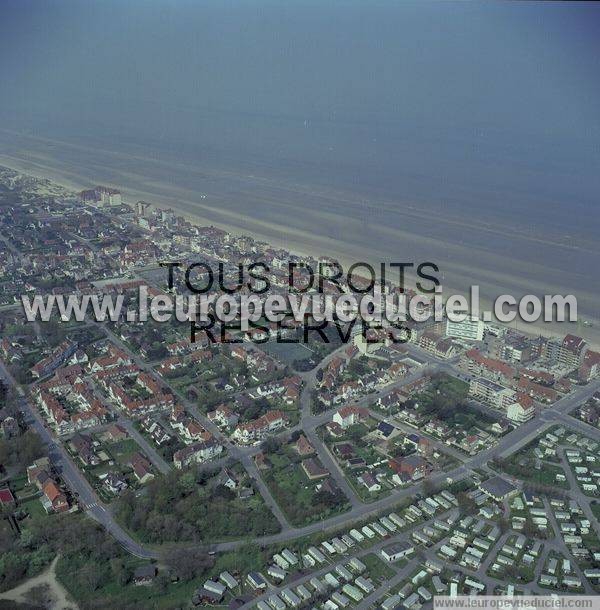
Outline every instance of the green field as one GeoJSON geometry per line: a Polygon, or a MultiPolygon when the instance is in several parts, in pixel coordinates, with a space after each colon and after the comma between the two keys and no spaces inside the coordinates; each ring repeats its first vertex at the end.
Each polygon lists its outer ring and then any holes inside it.
{"type": "Polygon", "coordinates": [[[390,579],[395,573],[383,560],[373,553],[371,553],[361,558],[361,561],[364,563],[371,578],[378,583],[382,583],[390,579]]]}
{"type": "Polygon", "coordinates": [[[262,473],[263,477],[275,499],[290,522],[297,526],[301,526],[330,517],[334,514],[346,511],[349,507],[346,499],[340,492],[338,497],[325,498],[316,489],[317,482],[309,480],[300,465],[300,458],[290,450],[286,451],[281,448],[277,453],[269,454],[268,458],[272,465],[271,469],[262,473]]]}

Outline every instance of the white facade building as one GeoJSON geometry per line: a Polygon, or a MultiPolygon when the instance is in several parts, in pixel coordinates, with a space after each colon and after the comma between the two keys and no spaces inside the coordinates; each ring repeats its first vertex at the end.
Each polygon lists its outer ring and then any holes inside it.
{"type": "Polygon", "coordinates": [[[446,325],[446,336],[472,341],[480,341],[483,339],[484,329],[484,323],[480,320],[472,318],[467,318],[460,322],[454,322],[448,319],[446,325]]]}

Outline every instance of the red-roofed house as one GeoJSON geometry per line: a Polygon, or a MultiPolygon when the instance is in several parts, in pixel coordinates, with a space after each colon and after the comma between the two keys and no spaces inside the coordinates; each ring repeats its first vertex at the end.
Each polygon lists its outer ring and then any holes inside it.
{"type": "Polygon", "coordinates": [[[136,478],[140,483],[144,484],[153,479],[154,475],[151,469],[151,465],[148,459],[139,452],[135,452],[129,459],[129,463],[133,471],[136,478]]]}
{"type": "Polygon", "coordinates": [[[230,428],[236,425],[239,420],[239,415],[232,410],[228,405],[220,404],[215,410],[208,413],[207,415],[209,419],[217,424],[217,425],[230,428]]]}
{"type": "Polygon", "coordinates": [[[515,402],[507,406],[506,415],[508,419],[516,423],[523,423],[533,418],[535,412],[533,399],[529,396],[524,394],[517,394],[515,402]]]}
{"type": "Polygon", "coordinates": [[[481,376],[498,382],[510,384],[516,375],[516,370],[506,363],[500,360],[483,356],[479,350],[475,349],[470,349],[461,357],[461,365],[465,367],[472,374],[481,376]]]}
{"type": "Polygon", "coordinates": [[[414,454],[398,459],[391,459],[389,462],[389,466],[399,475],[404,474],[408,475],[411,479],[415,480],[424,476],[428,473],[430,469],[426,461],[421,457],[415,454],[414,454]]]}
{"type": "Polygon", "coordinates": [[[8,488],[0,489],[0,504],[4,507],[11,507],[15,505],[15,499],[10,489],[8,488]]]}
{"type": "Polygon", "coordinates": [[[273,410],[266,413],[257,419],[237,426],[232,436],[233,439],[243,443],[247,443],[262,439],[269,433],[284,427],[286,423],[286,419],[284,413],[278,410],[273,410]]]}
{"type": "Polygon", "coordinates": [[[553,388],[549,388],[523,378],[520,378],[517,387],[520,393],[526,394],[535,399],[541,401],[539,402],[551,403],[555,402],[559,397],[557,392],[553,388]]]}
{"type": "Polygon", "coordinates": [[[314,448],[304,435],[300,435],[296,443],[295,448],[299,455],[304,456],[314,453],[314,448]]]}
{"type": "Polygon", "coordinates": [[[42,491],[45,497],[42,500],[44,507],[47,512],[65,512],[70,508],[65,494],[60,489],[53,479],[50,478],[43,484],[42,491]]]}
{"type": "Polygon", "coordinates": [[[344,430],[367,419],[369,415],[368,409],[350,405],[342,407],[333,415],[332,420],[335,423],[339,424],[344,430]]]}
{"type": "Polygon", "coordinates": [[[586,383],[597,377],[600,373],[600,353],[592,350],[587,350],[578,371],[578,375],[580,380],[586,383]]]}

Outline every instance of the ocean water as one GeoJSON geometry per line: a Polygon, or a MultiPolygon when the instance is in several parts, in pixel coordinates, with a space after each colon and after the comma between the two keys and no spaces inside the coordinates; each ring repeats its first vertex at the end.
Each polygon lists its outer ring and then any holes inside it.
{"type": "Polygon", "coordinates": [[[448,289],[465,291],[474,282],[488,299],[500,294],[575,293],[581,314],[600,326],[600,247],[597,237],[600,226],[600,92],[597,26],[600,21],[600,7],[551,3],[488,3],[302,2],[285,4],[212,2],[163,5],[141,2],[89,5],[59,1],[53,8],[34,2],[36,10],[12,1],[5,3],[0,28],[0,73],[4,82],[0,105],[0,162],[52,176],[82,187],[103,182],[121,189],[130,201],[142,198],[297,250],[372,262],[435,262],[448,289]]]}
{"type": "Polygon", "coordinates": [[[332,161],[299,168],[298,164],[253,156],[250,164],[235,156],[225,159],[217,152],[198,155],[132,144],[128,146],[106,143],[93,145],[93,140],[52,141],[0,132],[3,153],[0,162],[39,172],[81,186],[104,183],[119,187],[131,203],[140,197],[162,206],[171,206],[204,220],[253,234],[279,245],[306,252],[339,256],[343,261],[394,262],[435,262],[444,286],[465,292],[472,283],[480,285],[483,296],[491,298],[499,294],[576,294],[581,314],[593,320],[597,314],[600,255],[596,234],[597,219],[588,212],[573,213],[573,206],[558,207],[546,214],[547,199],[535,208],[526,193],[508,193],[500,186],[493,188],[482,179],[478,184],[445,184],[437,189],[423,176],[419,181],[402,172],[387,175],[371,185],[372,176],[360,183],[360,173],[347,169],[332,171],[332,161]]]}

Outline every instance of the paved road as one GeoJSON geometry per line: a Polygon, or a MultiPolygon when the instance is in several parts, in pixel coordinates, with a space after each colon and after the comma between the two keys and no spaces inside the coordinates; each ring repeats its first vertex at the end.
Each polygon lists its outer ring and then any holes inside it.
{"type": "Polygon", "coordinates": [[[422,432],[421,430],[412,426],[393,416],[384,415],[376,411],[370,410],[371,416],[379,421],[389,422],[397,428],[407,434],[416,434],[421,437],[425,438],[430,442],[431,446],[437,449],[441,452],[454,458],[459,462],[464,462],[468,460],[467,454],[447,444],[432,436],[422,432]]]}
{"type": "Polygon", "coordinates": [[[119,416],[116,423],[126,429],[128,433],[137,443],[141,447],[143,452],[157,469],[163,474],[167,474],[172,470],[172,466],[166,462],[154,448],[136,428],[133,422],[129,419],[122,416],[119,416]]]}
{"type": "MultiPolygon", "coordinates": [[[[411,562],[406,565],[390,579],[386,581],[372,593],[363,599],[358,607],[359,608],[371,608],[379,600],[390,591],[398,586],[411,575],[415,567],[411,562]]],[[[380,603],[376,606],[379,607],[380,603]]]]}
{"type": "MultiPolygon", "coordinates": [[[[300,398],[301,419],[299,424],[294,429],[302,430],[315,449],[320,460],[349,500],[352,509],[358,510],[366,504],[357,494],[353,487],[349,483],[339,463],[334,458],[315,430],[331,420],[332,415],[342,404],[315,415],[311,411],[311,391],[315,387],[318,371],[324,368],[334,358],[340,355],[347,349],[347,345],[343,345],[331,353],[314,369],[306,373],[301,374],[304,384],[303,391],[300,398]]],[[[448,364],[428,355],[424,356],[418,354],[419,359],[424,360],[428,363],[412,373],[388,384],[376,391],[349,401],[352,405],[368,406],[381,397],[386,395],[395,390],[408,385],[425,374],[433,372],[448,364]]],[[[374,417],[382,417],[373,412],[374,417]]]]}
{"type": "Polygon", "coordinates": [[[314,369],[301,375],[304,384],[300,397],[300,423],[298,428],[303,430],[305,435],[315,450],[320,461],[329,472],[337,485],[348,499],[352,508],[359,508],[363,503],[349,483],[337,462],[331,455],[316,432],[317,422],[322,421],[317,417],[313,416],[311,410],[311,394],[316,385],[318,371],[328,365],[331,360],[338,356],[348,346],[344,345],[331,353],[314,369]]]}
{"type": "MultiPolygon", "coordinates": [[[[46,427],[38,411],[29,401],[26,397],[18,392],[18,406],[28,417],[33,422],[31,424],[42,440],[48,447],[48,454],[53,465],[70,489],[78,495],[78,501],[82,509],[104,527],[114,538],[118,540],[127,551],[136,556],[149,559],[158,557],[158,553],[146,548],[135,541],[120,527],[104,503],[99,500],[93,489],[67,452],[46,427]]],[[[4,381],[14,387],[20,388],[1,360],[0,359],[0,375],[4,381]]]]}
{"type": "MultiPolygon", "coordinates": [[[[502,438],[497,445],[479,453],[460,466],[448,472],[435,473],[430,479],[434,484],[442,483],[448,476],[456,481],[464,478],[469,475],[471,469],[480,468],[491,458],[510,454],[536,437],[542,429],[561,421],[561,417],[569,413],[591,396],[600,388],[600,380],[596,380],[585,386],[578,388],[570,395],[558,401],[542,420],[539,415],[502,438]]],[[[158,556],[157,552],[141,545],[128,536],[116,522],[110,513],[97,500],[90,486],[62,448],[56,444],[41,422],[37,410],[23,400],[25,406],[37,423],[38,432],[43,430],[42,437],[48,444],[54,443],[60,464],[66,469],[69,483],[75,491],[79,493],[85,504],[91,507],[87,512],[101,523],[127,550],[141,557],[154,558],[158,556]]],[[[368,516],[390,508],[405,498],[414,497],[418,487],[413,485],[404,489],[397,490],[389,496],[369,504],[360,504],[352,507],[350,511],[301,528],[292,528],[283,517],[282,529],[280,533],[255,539],[258,544],[278,543],[359,521],[368,516]]],[[[213,550],[228,551],[243,545],[247,541],[233,541],[212,545],[213,550]]],[[[240,459],[244,456],[249,457],[256,452],[256,448],[245,449],[234,447],[233,457],[240,459]]],[[[318,416],[309,415],[303,425],[311,427],[327,414],[322,414],[318,416]]],[[[231,443],[217,431],[228,447],[232,447],[231,443]]],[[[267,503],[274,501],[268,499],[270,495],[267,488],[265,495],[267,503]]],[[[303,407],[303,418],[307,407],[306,403],[303,407]]],[[[14,384],[14,378],[8,380],[14,384]]],[[[145,362],[143,368],[147,369],[145,362]]]]}
{"type": "Polygon", "coordinates": [[[130,437],[134,439],[157,470],[163,474],[167,474],[172,468],[158,453],[155,449],[137,429],[131,420],[127,418],[107,400],[102,403],[116,418],[115,423],[126,429],[130,437]]]}
{"type": "MultiPolygon", "coordinates": [[[[279,435],[286,435],[295,430],[302,431],[310,441],[323,465],[328,469],[338,486],[349,500],[352,510],[361,515],[369,513],[373,504],[365,503],[356,493],[345,477],[341,468],[318,436],[316,429],[330,420],[333,412],[339,407],[335,407],[317,415],[311,413],[311,390],[315,387],[319,370],[323,369],[330,361],[339,356],[346,350],[347,346],[343,345],[327,355],[312,371],[300,373],[303,383],[303,388],[300,398],[300,423],[293,428],[284,431],[279,435]]],[[[255,481],[259,491],[281,525],[280,536],[292,535],[297,530],[289,522],[259,474],[251,458],[261,451],[259,447],[242,447],[235,444],[188,399],[171,385],[166,379],[161,378],[159,382],[171,389],[188,411],[226,447],[230,456],[240,461],[255,481]]],[[[410,375],[386,385],[376,392],[355,401],[359,404],[367,404],[397,389],[409,384],[425,374],[434,372],[440,368],[449,372],[453,369],[449,363],[423,352],[415,355],[426,364],[410,375]]],[[[154,376],[155,372],[152,366],[137,355],[106,325],[100,325],[114,343],[120,346],[139,367],[154,376]]],[[[422,351],[412,346],[410,351],[422,351]]]]}
{"type": "MultiPolygon", "coordinates": [[[[544,541],[544,548],[536,563],[535,575],[534,580],[520,587],[528,589],[531,594],[548,596],[549,591],[538,586],[539,575],[543,572],[544,564],[549,552],[553,550],[565,556],[571,560],[572,572],[582,580],[585,594],[592,595],[596,594],[578,567],[577,562],[562,542],[560,530],[548,501],[544,501],[551,525],[555,529],[556,537],[544,541]]],[[[493,594],[495,588],[501,585],[501,581],[487,575],[487,570],[506,541],[515,532],[509,531],[499,537],[489,551],[477,572],[465,567],[452,564],[453,568],[484,583],[487,589],[487,594],[493,594]]],[[[412,561],[402,569],[398,571],[393,564],[389,566],[397,572],[394,576],[382,584],[370,595],[363,600],[358,607],[362,608],[379,607],[382,599],[390,590],[398,586],[414,572],[415,567],[412,561]]],[[[381,542],[367,550],[360,549],[353,553],[351,552],[342,557],[344,562],[355,556],[360,558],[366,554],[379,551],[382,547],[393,541],[406,540],[411,532],[415,529],[420,529],[432,521],[431,519],[425,522],[417,524],[394,537],[381,542]]],[[[325,567],[293,582],[288,582],[278,587],[271,587],[269,591],[258,599],[263,599],[287,586],[296,586],[309,579],[313,576],[321,576],[332,569],[333,564],[329,564],[325,567]]],[[[431,547],[421,549],[427,559],[439,560],[435,553],[440,546],[446,543],[445,537],[431,547]]],[[[578,502],[583,506],[589,505],[589,500],[582,502],[578,497],[578,502]]],[[[243,606],[249,608],[258,600],[254,600],[243,606]]],[[[584,513],[589,517],[588,512],[584,508],[584,513]]],[[[596,529],[595,520],[591,519],[596,529]]],[[[433,518],[438,518],[443,515],[439,515],[433,518]]]]}
{"type": "MultiPolygon", "coordinates": [[[[318,415],[312,415],[310,398],[311,390],[315,387],[317,372],[348,347],[344,345],[326,356],[314,370],[299,374],[303,381],[303,388],[300,398],[301,422],[293,428],[285,430],[281,434],[286,435],[297,429],[303,431],[313,446],[319,458],[348,499],[353,510],[365,505],[348,482],[336,460],[335,461],[316,433],[316,428],[329,421],[335,408],[318,415]]],[[[226,447],[230,456],[239,460],[250,473],[266,503],[270,507],[280,523],[283,532],[290,532],[294,530],[260,476],[251,458],[261,451],[259,447],[242,447],[235,444],[188,399],[171,385],[162,377],[159,382],[171,389],[188,411],[226,447]]],[[[153,368],[136,354],[109,328],[101,326],[114,343],[120,346],[140,368],[155,376],[153,368]]],[[[406,385],[423,374],[423,369],[387,386],[375,394],[372,394],[365,398],[372,400],[383,394],[389,393],[392,389],[406,385]]]]}
{"type": "MultiPolygon", "coordinates": [[[[442,483],[447,476],[456,481],[467,477],[471,470],[483,467],[487,461],[494,457],[507,455],[525,445],[538,436],[542,429],[554,425],[552,421],[542,422],[536,417],[500,439],[498,444],[477,454],[462,465],[446,473],[437,473],[429,479],[434,483],[442,483]]],[[[334,529],[340,526],[364,519],[370,515],[391,507],[406,498],[414,497],[417,487],[414,485],[409,487],[395,491],[392,495],[367,505],[363,505],[348,512],[331,518],[325,521],[298,528],[291,532],[283,532],[256,541],[263,544],[277,543],[315,533],[324,530],[334,529]]],[[[568,412],[584,401],[600,387],[600,379],[585,386],[577,389],[573,395],[564,398],[556,403],[555,407],[560,413],[568,412]]],[[[240,544],[235,542],[214,545],[215,550],[230,550],[240,544]]]]}
{"type": "Polygon", "coordinates": [[[571,428],[575,431],[600,443],[600,430],[570,415],[567,415],[563,413],[559,413],[555,418],[556,423],[560,423],[571,428]]]}
{"type": "MultiPolygon", "coordinates": [[[[159,383],[169,388],[190,414],[194,417],[227,449],[229,456],[240,461],[253,479],[266,504],[271,510],[279,522],[283,531],[289,531],[293,529],[272,495],[269,489],[260,476],[251,456],[259,452],[257,448],[246,450],[237,446],[212,422],[198,409],[196,405],[175,388],[165,378],[160,378],[159,383]]],[[[107,327],[102,325],[103,329],[114,343],[124,350],[139,368],[156,378],[156,373],[152,366],[144,361],[136,354],[107,327]]]]}
{"type": "MultiPolygon", "coordinates": [[[[555,538],[544,543],[548,548],[548,550],[554,550],[570,561],[571,565],[571,572],[575,575],[579,577],[584,587],[586,595],[595,595],[595,592],[579,567],[578,561],[572,554],[569,547],[564,543],[559,525],[549,502],[545,498],[544,503],[548,515],[549,521],[555,532],[555,538]]],[[[594,523],[595,519],[590,522],[594,523]]]]}
{"type": "Polygon", "coordinates": [[[281,525],[283,532],[288,532],[294,529],[287,519],[283,512],[270,492],[267,486],[264,482],[254,461],[249,455],[241,455],[239,458],[242,464],[254,482],[254,483],[263,497],[264,501],[281,525]]]}
{"type": "MultiPolygon", "coordinates": [[[[276,594],[283,588],[291,586],[295,587],[308,581],[314,577],[320,578],[330,571],[339,563],[345,564],[353,558],[361,558],[367,555],[374,554],[378,555],[382,548],[394,543],[401,542],[410,542],[410,534],[417,529],[430,525],[436,520],[452,514],[456,514],[459,509],[453,508],[446,511],[441,512],[431,518],[421,522],[413,524],[404,530],[379,541],[367,548],[357,547],[349,550],[347,553],[334,555],[328,563],[319,569],[311,571],[292,582],[282,583],[280,587],[272,586],[263,594],[254,598],[242,606],[241,609],[254,607],[257,602],[266,599],[271,595],[276,594]]],[[[414,570],[414,565],[408,564],[404,571],[408,568],[409,572],[414,570]]],[[[366,608],[364,599],[357,608],[366,608]]],[[[387,564],[395,571],[397,571],[397,567],[393,564],[387,564]]],[[[374,596],[373,600],[378,599],[374,596]]]]}
{"type": "MultiPolygon", "coordinates": [[[[566,458],[565,453],[563,448],[559,448],[558,455],[561,460],[562,466],[565,472],[567,480],[570,486],[570,494],[577,502],[581,508],[585,516],[590,522],[591,526],[600,541],[600,526],[597,519],[594,514],[590,505],[591,501],[595,499],[585,495],[576,478],[571,466],[566,458]]],[[[579,449],[579,447],[574,447],[575,449],[579,449]]]]}

